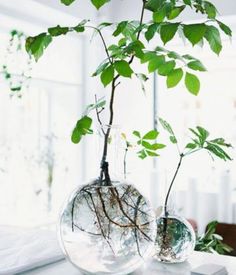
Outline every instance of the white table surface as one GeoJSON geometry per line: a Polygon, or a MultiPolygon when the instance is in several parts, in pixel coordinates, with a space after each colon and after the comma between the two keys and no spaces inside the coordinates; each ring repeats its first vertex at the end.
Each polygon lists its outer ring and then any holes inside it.
{"type": "MultiPolygon", "coordinates": [[[[227,270],[229,275],[236,275],[236,257],[217,255],[207,253],[199,252],[194,252],[188,261],[184,263],[178,264],[166,264],[160,263],[155,260],[150,260],[150,262],[146,263],[142,270],[137,271],[132,275],[152,275],[156,274],[161,275],[174,275],[172,274],[181,275],[191,275],[191,269],[195,268],[203,264],[207,264],[211,263],[225,266],[227,270]]],[[[31,275],[82,275],[79,271],[67,261],[64,260],[59,262],[52,264],[30,271],[22,273],[20,274],[31,275]]]]}

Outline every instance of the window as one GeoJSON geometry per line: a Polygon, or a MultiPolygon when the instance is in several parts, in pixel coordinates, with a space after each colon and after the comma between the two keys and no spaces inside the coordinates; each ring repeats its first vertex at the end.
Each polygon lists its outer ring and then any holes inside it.
{"type": "MultiPolygon", "coordinates": [[[[85,53],[85,37],[80,38],[69,36],[65,39],[60,39],[50,47],[45,55],[31,71],[32,78],[28,81],[28,88],[24,86],[22,92],[22,97],[10,96],[9,85],[1,73],[0,96],[0,187],[0,214],[2,223],[8,225],[35,226],[55,222],[62,202],[67,194],[73,189],[84,176],[81,150],[70,142],[70,135],[78,116],[82,112],[81,107],[83,100],[84,85],[83,72],[86,68],[83,60],[85,53]]],[[[0,52],[1,68],[4,62],[8,62],[9,71],[15,79],[20,78],[21,65],[20,59],[23,63],[28,56],[17,56],[13,54],[6,60],[5,56],[9,38],[9,30],[15,28],[28,34],[39,30],[38,26],[17,18],[9,17],[1,14],[0,35],[1,39],[0,52]]]]}

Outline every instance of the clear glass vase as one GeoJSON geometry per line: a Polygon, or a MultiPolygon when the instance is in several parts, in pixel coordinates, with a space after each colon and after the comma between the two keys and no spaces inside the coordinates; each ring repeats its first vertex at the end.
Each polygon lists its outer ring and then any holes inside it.
{"type": "Polygon", "coordinates": [[[157,225],[157,232],[155,244],[155,256],[157,259],[159,261],[167,263],[179,263],[183,262],[188,259],[189,255],[193,252],[195,246],[196,240],[196,236],[192,226],[185,218],[175,215],[166,215],[164,214],[158,217],[156,221],[157,225]]]}
{"type": "MultiPolygon", "coordinates": [[[[127,183],[120,176],[120,179],[114,178],[108,170],[112,161],[106,162],[107,168],[105,178],[99,177],[76,189],[67,200],[63,208],[59,223],[59,237],[62,248],[67,258],[81,271],[85,274],[127,274],[139,268],[147,257],[152,253],[156,235],[156,222],[155,215],[149,203],[132,184],[127,183]]],[[[112,140],[115,140],[111,134],[112,140]]],[[[117,129],[115,131],[117,136],[117,129]]]]}

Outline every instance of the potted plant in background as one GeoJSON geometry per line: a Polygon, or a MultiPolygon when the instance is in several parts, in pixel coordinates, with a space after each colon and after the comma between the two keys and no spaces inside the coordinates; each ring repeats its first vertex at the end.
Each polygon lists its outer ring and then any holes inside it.
{"type": "MultiPolygon", "coordinates": [[[[200,81],[193,71],[205,71],[203,64],[197,59],[188,55],[180,55],[158,45],[153,49],[149,49],[148,42],[156,37],[160,37],[164,45],[172,40],[178,32],[186,38],[193,46],[206,40],[214,52],[218,54],[222,47],[219,29],[231,37],[231,30],[216,18],[216,8],[209,1],[194,0],[172,1],[146,0],[139,0],[142,4],[138,20],[116,22],[117,23],[102,22],[95,26],[87,20],[81,21],[78,25],[67,27],[58,25],[49,29],[45,32],[33,37],[28,37],[26,41],[26,51],[37,60],[43,55],[44,51],[57,36],[65,35],[71,32],[80,33],[91,30],[100,37],[106,56],[92,76],[99,76],[104,87],[109,86],[111,91],[109,100],[97,99],[87,107],[85,112],[77,122],[72,134],[73,143],[79,143],[84,136],[93,133],[91,111],[95,111],[95,116],[100,126],[100,132],[103,139],[100,168],[100,172],[97,178],[89,183],[78,188],[70,197],[63,210],[60,221],[60,238],[65,254],[71,262],[84,272],[90,274],[122,274],[131,272],[141,265],[145,257],[149,255],[156,236],[156,224],[154,215],[147,200],[131,185],[113,178],[110,171],[112,164],[109,160],[110,151],[113,141],[114,101],[118,87],[123,77],[127,78],[136,77],[143,84],[148,78],[146,74],[134,72],[133,60],[136,60],[148,67],[148,73],[156,72],[160,75],[166,77],[168,88],[175,87],[183,77],[188,91],[196,96],[200,89],[200,81]],[[187,24],[175,21],[185,9],[190,9],[194,12],[199,12],[208,17],[203,23],[187,24]],[[103,34],[103,28],[110,29],[114,42],[109,46],[103,34]],[[109,114],[106,122],[101,117],[101,112],[106,108],[109,114]],[[149,13],[150,18],[149,22],[144,22],[144,13],[149,13]]],[[[142,158],[158,156],[157,152],[165,146],[156,142],[158,131],[152,129],[142,136],[138,131],[134,131],[134,135],[138,137],[138,144],[141,148],[137,153],[142,158]]],[[[91,0],[90,2],[98,9],[109,2],[109,0],[91,0]]],[[[60,0],[64,5],[70,5],[76,0],[60,0]]]]}

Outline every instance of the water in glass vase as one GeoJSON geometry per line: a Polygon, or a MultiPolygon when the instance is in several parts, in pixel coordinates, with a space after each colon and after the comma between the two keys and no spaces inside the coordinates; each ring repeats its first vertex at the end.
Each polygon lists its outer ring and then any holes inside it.
{"type": "Polygon", "coordinates": [[[187,220],[182,217],[172,215],[168,215],[167,218],[164,214],[157,219],[157,233],[155,246],[156,250],[156,257],[158,261],[169,263],[177,263],[184,262],[194,250],[196,238],[195,233],[191,225],[187,220]]]}
{"type": "Polygon", "coordinates": [[[156,227],[154,214],[149,204],[141,194],[131,185],[113,181],[111,186],[101,186],[96,180],[75,191],[69,199],[65,206],[60,219],[60,236],[61,242],[64,252],[71,262],[79,268],[84,274],[127,274],[140,267],[144,259],[150,255],[156,235],[156,227]]]}

